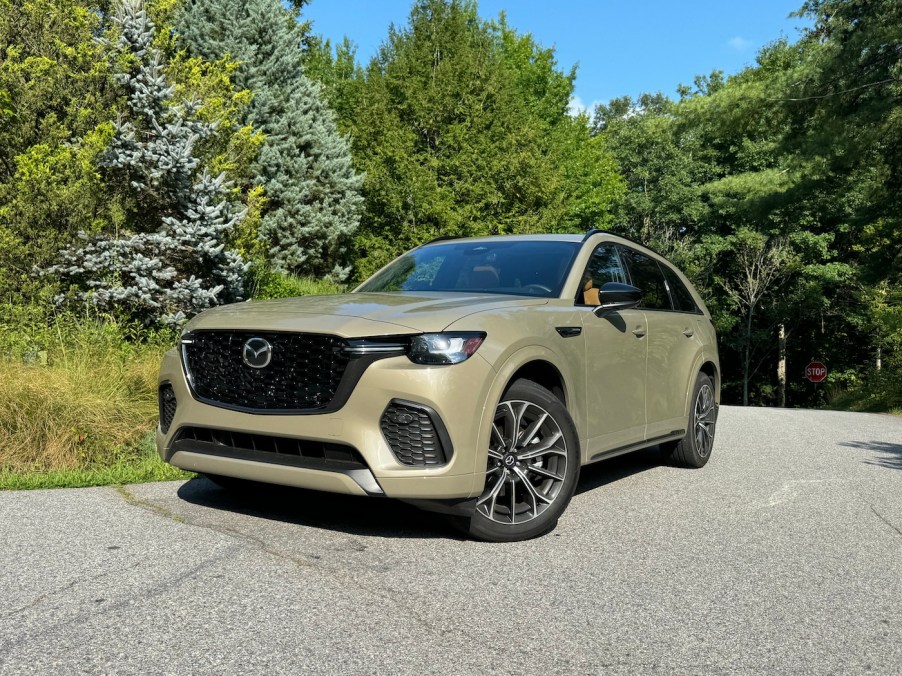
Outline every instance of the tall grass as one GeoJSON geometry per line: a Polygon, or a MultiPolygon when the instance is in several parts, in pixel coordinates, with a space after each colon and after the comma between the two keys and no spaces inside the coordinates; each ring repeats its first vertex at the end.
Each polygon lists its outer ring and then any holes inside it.
{"type": "Polygon", "coordinates": [[[175,341],[172,334],[139,334],[138,329],[105,316],[80,317],[70,314],[51,316],[48,311],[35,307],[8,306],[0,306],[0,472],[35,472],[108,467],[145,456],[139,449],[140,443],[155,426],[157,412],[156,395],[156,376],[163,352],[175,341]]]}
{"type": "MultiPolygon", "coordinates": [[[[158,418],[156,379],[163,353],[177,342],[175,331],[156,332],[88,311],[82,314],[54,312],[49,306],[0,304],[0,488],[91,485],[177,478],[186,474],[165,465],[155,456],[152,433],[158,418]]],[[[265,271],[257,274],[251,287],[256,298],[274,298],[302,295],[340,293],[345,287],[326,280],[318,280],[265,271]]]]}

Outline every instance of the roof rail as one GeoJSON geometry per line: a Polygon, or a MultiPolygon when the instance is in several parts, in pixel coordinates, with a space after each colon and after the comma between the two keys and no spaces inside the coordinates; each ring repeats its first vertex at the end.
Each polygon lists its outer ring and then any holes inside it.
{"type": "Polygon", "coordinates": [[[593,229],[586,236],[586,240],[590,234],[594,234],[600,232],[605,232],[605,234],[609,234],[636,245],[642,247],[663,258],[667,258],[662,254],[648,245],[637,240],[611,231],[604,231],[593,229]]]}
{"type": "Polygon", "coordinates": [[[460,236],[444,235],[446,236],[440,236],[426,242],[420,245],[421,246],[432,244],[437,242],[449,240],[460,239],[460,236]]]}
{"type": "Polygon", "coordinates": [[[604,231],[600,229],[596,228],[590,228],[586,233],[582,241],[582,242],[586,242],[589,238],[596,234],[603,233],[604,231]]]}

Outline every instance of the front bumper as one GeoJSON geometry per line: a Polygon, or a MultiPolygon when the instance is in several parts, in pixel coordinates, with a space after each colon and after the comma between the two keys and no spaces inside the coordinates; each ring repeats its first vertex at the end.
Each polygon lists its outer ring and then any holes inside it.
{"type": "Polygon", "coordinates": [[[368,366],[344,406],[333,413],[294,415],[249,413],[226,409],[198,401],[192,396],[177,352],[171,349],[164,358],[158,382],[171,384],[177,403],[175,414],[165,433],[157,427],[156,444],[163,460],[186,470],[352,495],[377,495],[405,499],[460,499],[478,496],[483,489],[491,410],[486,405],[494,374],[493,369],[478,353],[463,363],[450,366],[420,366],[402,356],[383,359],[368,366]],[[368,470],[322,470],[193,451],[181,444],[172,444],[181,430],[187,426],[347,445],[359,451],[368,470]],[[444,424],[454,453],[446,464],[438,467],[406,466],[399,462],[383,436],[379,421],[391,400],[402,400],[430,407],[444,424]]]}

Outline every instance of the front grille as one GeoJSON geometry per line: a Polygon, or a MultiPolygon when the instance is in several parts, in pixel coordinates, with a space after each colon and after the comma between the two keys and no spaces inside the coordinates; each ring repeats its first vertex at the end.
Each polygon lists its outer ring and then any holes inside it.
{"type": "Polygon", "coordinates": [[[436,466],[445,464],[451,456],[451,445],[445,429],[436,413],[427,407],[409,402],[393,400],[383,413],[380,423],[381,430],[390,448],[400,463],[412,466],[436,466]]]}
{"type": "Polygon", "coordinates": [[[182,427],[170,446],[172,452],[182,450],[255,461],[289,465],[318,469],[343,471],[368,468],[360,453],[354,447],[335,443],[251,433],[242,433],[225,430],[200,427],[182,427]]]}
{"type": "Polygon", "coordinates": [[[341,338],[327,335],[280,332],[230,331],[197,331],[183,337],[182,344],[184,364],[194,393],[201,400],[217,405],[244,410],[290,412],[316,411],[329,405],[336,393],[350,358],[341,350],[345,343],[341,338]],[[254,368],[246,363],[243,357],[245,344],[252,338],[262,338],[271,345],[271,358],[264,368],[254,368]]]}
{"type": "Polygon", "coordinates": [[[177,406],[177,401],[172,387],[169,383],[165,383],[159,388],[158,393],[159,415],[161,430],[165,435],[168,431],[174,418],[177,406]]]}

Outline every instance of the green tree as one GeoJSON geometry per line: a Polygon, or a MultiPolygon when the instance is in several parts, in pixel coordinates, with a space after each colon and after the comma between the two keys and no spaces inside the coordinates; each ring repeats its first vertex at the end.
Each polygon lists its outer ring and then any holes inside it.
{"type": "Polygon", "coordinates": [[[690,262],[686,250],[697,235],[698,227],[707,217],[707,207],[700,188],[712,171],[695,136],[682,131],[677,113],[679,106],[660,93],[642,95],[636,100],[626,97],[615,99],[605,105],[599,105],[594,112],[593,133],[603,138],[616,158],[627,187],[626,192],[615,208],[615,222],[619,233],[648,245],[676,259],[685,266],[690,262]]]}
{"type": "Polygon", "coordinates": [[[94,238],[82,233],[86,243],[74,244],[61,252],[62,262],[46,271],[70,285],[70,294],[105,311],[112,311],[153,324],[180,324],[189,316],[216,304],[241,299],[245,266],[241,256],[225,248],[227,235],[244,214],[235,212],[226,198],[225,174],[212,177],[195,154],[196,142],[212,134],[214,125],[197,119],[198,101],[172,102],[175,87],[167,81],[165,60],[154,44],[155,28],[141,0],[120,0],[113,15],[117,27],[110,31],[109,58],[115,65],[115,80],[126,93],[126,105],[100,163],[108,180],[130,185],[138,217],[132,218],[133,231],[114,236],[100,234],[94,238]]]}
{"type": "MultiPolygon", "coordinates": [[[[28,301],[36,298],[49,280],[45,277],[35,281],[32,268],[51,266],[59,250],[73,242],[79,232],[92,235],[155,230],[160,224],[156,211],[147,211],[131,185],[101,169],[102,159],[114,134],[115,122],[125,107],[124,91],[113,80],[113,69],[100,40],[109,24],[109,2],[102,0],[0,0],[0,295],[5,300],[28,301]]],[[[248,165],[255,159],[262,136],[239,122],[251,93],[234,89],[230,76],[236,65],[227,60],[211,63],[175,52],[166,24],[154,36],[154,45],[172,59],[165,73],[177,100],[202,99],[195,117],[216,127],[215,131],[197,143],[194,152],[214,173],[224,171],[228,179],[237,182],[233,197],[248,204],[251,224],[261,198],[245,180],[248,165]]],[[[154,0],[148,3],[149,12],[164,21],[172,12],[173,0],[154,0]]]]}
{"type": "Polygon", "coordinates": [[[96,169],[96,161],[113,132],[109,123],[119,103],[101,47],[95,40],[104,30],[105,3],[82,0],[0,0],[0,294],[5,300],[32,297],[38,289],[32,279],[32,265],[44,265],[81,230],[91,232],[114,227],[122,222],[121,204],[108,195],[96,169]]]}
{"type": "Polygon", "coordinates": [[[302,47],[308,30],[298,22],[298,10],[288,10],[277,0],[188,0],[174,23],[180,38],[192,54],[214,60],[229,56],[241,64],[235,74],[238,83],[255,93],[248,109],[248,121],[264,132],[266,138],[255,166],[258,180],[266,189],[267,202],[258,233],[267,243],[269,263],[281,271],[343,278],[349,270],[350,241],[358,225],[362,199],[359,193],[362,178],[354,172],[347,139],[339,134],[333,114],[327,106],[320,86],[305,76],[302,65],[302,47]]]}
{"type": "Polygon", "coordinates": [[[362,95],[363,77],[363,69],[356,61],[357,47],[346,37],[335,46],[334,52],[330,41],[317,36],[310,36],[306,41],[304,53],[304,64],[305,74],[319,83],[331,109],[335,112],[337,124],[342,133],[349,133],[353,125],[354,117],[362,95]]]}
{"type": "Polygon", "coordinates": [[[547,231],[568,231],[607,223],[612,204],[621,187],[613,161],[601,140],[591,139],[586,119],[572,120],[565,113],[572,87],[572,76],[558,72],[551,50],[543,50],[530,39],[517,36],[502,20],[494,24],[480,20],[475,3],[452,0],[421,0],[413,5],[407,26],[390,28],[389,36],[363,74],[363,84],[351,127],[357,163],[366,174],[366,213],[357,242],[361,255],[357,274],[365,276],[403,250],[435,237],[547,231]]]}

